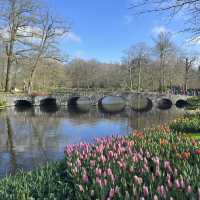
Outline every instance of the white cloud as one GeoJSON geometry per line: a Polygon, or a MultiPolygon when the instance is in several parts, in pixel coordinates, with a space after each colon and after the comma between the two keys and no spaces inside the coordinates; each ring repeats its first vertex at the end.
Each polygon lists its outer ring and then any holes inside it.
{"type": "MultiPolygon", "coordinates": [[[[18,35],[26,36],[24,38],[24,39],[30,42],[38,42],[40,39],[39,35],[40,36],[42,35],[42,31],[41,29],[37,27],[33,27],[27,26],[27,27],[19,29],[18,31],[18,35]]],[[[80,37],[76,34],[74,32],[71,32],[67,33],[62,36],[62,40],[71,41],[69,42],[77,43],[81,43],[82,41],[80,37]]],[[[0,36],[5,39],[9,39],[9,29],[8,27],[1,30],[0,31],[0,36]]],[[[61,35],[63,31],[64,30],[58,29],[56,29],[56,33],[61,35]]]]}
{"type": "Polygon", "coordinates": [[[82,41],[80,37],[76,34],[73,32],[69,32],[68,34],[67,32],[65,39],[68,41],[76,43],[81,43],[82,41]]]}
{"type": "Polygon", "coordinates": [[[194,37],[186,40],[186,43],[190,45],[200,45],[200,36],[196,36],[198,37],[194,37]]]}
{"type": "Polygon", "coordinates": [[[151,33],[152,31],[152,34],[156,36],[157,35],[163,32],[169,32],[169,30],[164,26],[156,26],[152,29],[151,33]]]}

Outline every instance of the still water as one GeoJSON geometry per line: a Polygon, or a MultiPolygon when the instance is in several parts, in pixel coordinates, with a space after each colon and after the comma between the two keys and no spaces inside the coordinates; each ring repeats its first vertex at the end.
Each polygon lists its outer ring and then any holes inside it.
{"type": "Polygon", "coordinates": [[[168,122],[174,118],[181,115],[184,111],[175,107],[168,110],[153,109],[149,112],[139,113],[133,111],[129,109],[117,114],[110,114],[101,112],[95,107],[85,108],[84,112],[72,111],[65,107],[62,107],[57,110],[44,110],[39,107],[35,107],[28,110],[16,110],[14,107],[0,112],[0,178],[8,174],[15,174],[17,169],[31,170],[50,161],[58,160],[64,158],[64,149],[67,144],[74,143],[78,143],[82,141],[92,142],[94,138],[115,135],[125,135],[136,129],[142,129],[156,126],[168,122]]]}

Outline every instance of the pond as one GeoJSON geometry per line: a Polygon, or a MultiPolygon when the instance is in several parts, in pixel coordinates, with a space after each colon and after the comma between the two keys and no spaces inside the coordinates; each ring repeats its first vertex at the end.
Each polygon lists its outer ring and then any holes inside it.
{"type": "Polygon", "coordinates": [[[49,161],[53,161],[61,159],[64,157],[64,149],[67,144],[72,143],[78,143],[82,141],[92,142],[96,137],[102,137],[116,135],[126,135],[136,129],[142,129],[156,126],[160,124],[166,123],[178,116],[184,113],[184,109],[179,109],[174,106],[168,110],[160,110],[156,108],[153,109],[148,112],[139,113],[130,109],[126,109],[119,113],[111,114],[103,112],[92,106],[82,106],[83,110],[77,109],[70,109],[66,107],[62,107],[54,109],[46,109],[38,107],[30,108],[26,110],[17,109],[13,107],[0,111],[0,176],[1,178],[8,174],[15,174],[18,169],[30,170],[42,165],[49,161]]]}

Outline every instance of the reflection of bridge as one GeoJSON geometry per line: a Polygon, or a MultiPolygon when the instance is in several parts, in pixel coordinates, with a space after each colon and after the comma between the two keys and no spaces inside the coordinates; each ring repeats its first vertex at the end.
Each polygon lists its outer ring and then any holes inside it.
{"type": "Polygon", "coordinates": [[[164,103],[175,105],[175,104],[183,102],[187,100],[188,96],[182,95],[163,94],[153,93],[145,93],[123,92],[108,92],[88,91],[69,91],[65,93],[55,93],[50,95],[42,96],[17,95],[2,95],[1,94],[0,99],[5,100],[6,100],[9,106],[16,106],[22,104],[37,106],[40,106],[46,104],[56,104],[60,106],[66,106],[70,104],[76,104],[76,101],[81,98],[84,101],[89,102],[93,105],[97,105],[101,99],[102,100],[105,97],[110,96],[117,97],[123,99],[125,103],[125,105],[131,105],[131,102],[136,100],[137,99],[141,100],[142,99],[147,99],[154,105],[158,105],[164,103]]]}

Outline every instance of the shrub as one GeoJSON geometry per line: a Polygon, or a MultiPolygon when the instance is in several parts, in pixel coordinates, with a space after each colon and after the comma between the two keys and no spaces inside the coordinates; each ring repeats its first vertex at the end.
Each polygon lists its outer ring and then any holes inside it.
{"type": "Polygon", "coordinates": [[[189,106],[188,104],[187,109],[191,110],[200,109],[200,97],[192,97],[194,98],[189,98],[188,100],[189,106]]]}
{"type": "Polygon", "coordinates": [[[0,107],[2,107],[6,106],[7,102],[3,100],[0,100],[0,107]]]}
{"type": "Polygon", "coordinates": [[[170,125],[170,128],[174,130],[174,131],[188,133],[200,133],[200,115],[198,114],[194,115],[186,116],[185,117],[174,120],[170,125]]]}

